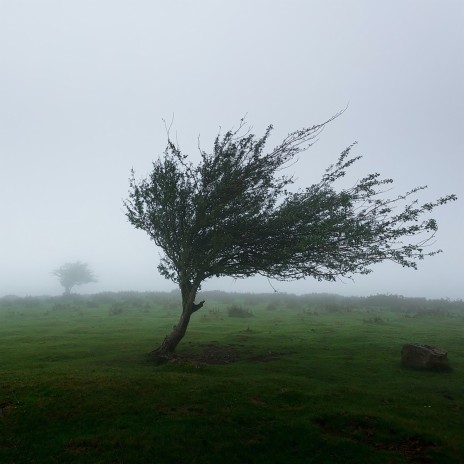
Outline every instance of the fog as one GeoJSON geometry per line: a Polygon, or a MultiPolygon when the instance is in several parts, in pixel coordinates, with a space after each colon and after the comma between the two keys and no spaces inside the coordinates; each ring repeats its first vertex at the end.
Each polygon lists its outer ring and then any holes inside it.
{"type": "Polygon", "coordinates": [[[392,197],[421,184],[430,186],[420,197],[424,202],[454,192],[461,200],[438,209],[433,215],[439,222],[436,246],[445,252],[421,262],[417,271],[386,263],[375,266],[373,274],[326,284],[311,279],[286,284],[261,278],[208,280],[202,288],[234,291],[308,293],[321,291],[355,296],[382,293],[455,299],[464,297],[462,278],[464,220],[463,216],[464,48],[464,3],[459,0],[362,1],[186,1],[98,1],[20,0],[0,2],[0,295],[59,295],[63,290],[51,272],[66,262],[86,261],[99,280],[74,290],[83,293],[125,290],[170,290],[175,286],[157,273],[160,252],[143,232],[135,230],[126,220],[122,204],[128,193],[130,168],[140,177],[148,173],[152,161],[163,152],[167,137],[162,119],[174,120],[172,130],[182,150],[198,160],[198,136],[203,149],[208,151],[218,130],[234,127],[245,114],[255,134],[261,135],[268,124],[275,125],[269,148],[293,130],[322,122],[348,105],[347,111],[328,126],[318,141],[291,169],[301,187],[318,181],[325,170],[348,144],[358,141],[354,154],[363,156],[347,176],[353,183],[370,171],[395,179],[392,197]]]}

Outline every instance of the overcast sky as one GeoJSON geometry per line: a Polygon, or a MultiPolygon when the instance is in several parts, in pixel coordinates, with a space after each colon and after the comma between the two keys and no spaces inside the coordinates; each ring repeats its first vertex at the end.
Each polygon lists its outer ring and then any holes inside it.
{"type": "MultiPolygon", "coordinates": [[[[375,266],[373,274],[335,283],[320,283],[311,279],[291,283],[271,282],[278,291],[299,293],[330,292],[351,295],[387,293],[438,298],[463,298],[464,162],[464,2],[460,0],[336,0],[188,0],[0,0],[0,295],[60,294],[62,289],[51,271],[64,263],[79,260],[87,262],[100,281],[75,289],[83,293],[124,290],[172,290],[175,284],[162,278],[157,270],[160,252],[144,233],[131,227],[123,213],[122,200],[127,197],[130,168],[143,177],[166,145],[166,134],[162,119],[174,119],[173,127],[182,150],[197,159],[197,137],[208,151],[219,128],[235,127],[244,114],[258,136],[270,122],[275,126],[269,149],[289,132],[325,120],[349,104],[348,110],[326,128],[317,144],[301,156],[294,170],[301,186],[315,183],[346,146],[358,140],[355,153],[364,157],[349,173],[353,182],[373,170],[395,180],[393,196],[419,185],[430,186],[420,197],[426,201],[454,192],[461,199],[436,211],[439,228],[436,246],[445,252],[420,263],[417,271],[386,263],[375,266]]],[[[206,282],[204,289],[264,292],[273,291],[266,279],[250,278],[245,280],[217,279],[206,282]]]]}

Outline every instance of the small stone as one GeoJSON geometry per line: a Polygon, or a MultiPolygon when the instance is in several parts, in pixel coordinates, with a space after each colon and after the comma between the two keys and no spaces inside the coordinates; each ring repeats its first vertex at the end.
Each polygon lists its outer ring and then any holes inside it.
{"type": "Polygon", "coordinates": [[[448,364],[447,352],[441,348],[423,344],[407,344],[402,347],[401,354],[402,364],[408,367],[427,369],[448,369],[448,364]]]}

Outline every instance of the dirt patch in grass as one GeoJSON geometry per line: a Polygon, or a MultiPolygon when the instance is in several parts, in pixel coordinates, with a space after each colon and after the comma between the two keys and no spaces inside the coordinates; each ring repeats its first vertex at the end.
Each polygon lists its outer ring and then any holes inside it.
{"type": "Polygon", "coordinates": [[[176,360],[184,361],[188,361],[201,364],[216,365],[223,365],[246,360],[252,362],[263,362],[272,361],[280,358],[285,353],[270,352],[262,354],[255,354],[250,348],[246,348],[244,344],[220,344],[216,342],[205,344],[195,345],[201,348],[200,352],[193,354],[184,354],[176,356],[176,360]]]}
{"type": "Polygon", "coordinates": [[[9,402],[3,402],[5,403],[0,403],[0,418],[5,416],[7,415],[14,410],[15,406],[13,403],[9,402]]]}
{"type": "Polygon", "coordinates": [[[438,448],[437,444],[424,437],[408,434],[384,423],[379,419],[374,417],[346,416],[337,415],[332,417],[321,417],[316,419],[315,422],[321,429],[324,434],[335,436],[351,440],[357,443],[363,444],[379,450],[395,452],[402,454],[409,462],[418,463],[432,463],[435,461],[428,455],[428,451],[438,448]]]}
{"type": "Polygon", "coordinates": [[[188,359],[201,364],[222,365],[236,362],[246,358],[248,351],[242,344],[221,344],[214,342],[211,343],[198,345],[201,349],[201,351],[197,353],[185,356],[183,356],[183,359],[188,359]]]}

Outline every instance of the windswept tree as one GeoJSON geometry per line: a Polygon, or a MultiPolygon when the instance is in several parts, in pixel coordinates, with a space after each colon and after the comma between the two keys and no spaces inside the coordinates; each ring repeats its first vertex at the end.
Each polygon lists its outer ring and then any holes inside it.
{"type": "Polygon", "coordinates": [[[389,260],[405,267],[417,268],[417,261],[440,252],[429,248],[437,229],[437,222],[428,215],[435,208],[457,199],[455,195],[449,195],[432,202],[420,204],[415,196],[426,186],[418,187],[393,198],[385,198],[385,192],[392,179],[382,179],[378,173],[369,174],[348,188],[337,188],[337,182],[360,157],[351,155],[353,145],[343,151],[335,164],[327,169],[320,182],[303,189],[289,190],[294,178],[283,170],[294,162],[297,155],[308,148],[331,118],[324,123],[292,132],[274,149],[265,152],[265,146],[272,129],[270,125],[260,139],[245,131],[243,119],[238,129],[217,136],[211,153],[200,150],[201,160],[194,165],[169,138],[164,155],[154,162],[152,171],[147,178],[137,181],[132,169],[128,199],[124,202],[126,215],[131,224],[147,233],[164,254],[158,267],[161,274],[179,285],[182,298],[180,321],[152,354],[160,358],[170,358],[185,334],[191,317],[205,302],[194,303],[202,282],[212,277],[227,276],[238,278],[260,275],[279,280],[292,280],[312,277],[320,281],[335,281],[338,277],[369,273],[373,264],[389,260]]]}
{"type": "Polygon", "coordinates": [[[64,287],[64,295],[69,295],[71,291],[74,286],[93,282],[97,282],[96,278],[90,269],[89,269],[87,264],[78,261],[76,262],[63,264],[61,267],[53,271],[52,274],[58,277],[61,285],[64,287]]]}

